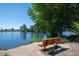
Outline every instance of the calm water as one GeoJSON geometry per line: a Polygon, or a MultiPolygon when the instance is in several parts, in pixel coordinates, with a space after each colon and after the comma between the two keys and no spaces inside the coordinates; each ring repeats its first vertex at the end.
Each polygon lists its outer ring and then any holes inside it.
{"type": "Polygon", "coordinates": [[[35,33],[28,32],[24,33],[18,32],[0,32],[0,48],[7,49],[14,48],[22,44],[28,44],[34,36],[38,38],[42,38],[42,39],[47,37],[45,36],[47,35],[35,33]]]}
{"type": "Polygon", "coordinates": [[[68,36],[76,34],[73,32],[66,31],[62,33],[63,35],[64,36],[68,36]]]}
{"type": "MultiPolygon", "coordinates": [[[[7,49],[14,48],[23,44],[27,44],[31,41],[33,37],[35,37],[43,39],[43,38],[46,39],[46,35],[39,33],[41,34],[30,32],[25,32],[27,33],[19,32],[0,32],[0,48],[5,49],[7,49]]],[[[63,35],[67,36],[71,34],[71,32],[63,32],[63,35]]]]}

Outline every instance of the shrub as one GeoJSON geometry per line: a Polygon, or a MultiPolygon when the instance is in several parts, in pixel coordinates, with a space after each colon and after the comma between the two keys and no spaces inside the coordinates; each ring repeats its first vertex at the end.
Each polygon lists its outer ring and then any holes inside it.
{"type": "Polygon", "coordinates": [[[42,41],[42,38],[37,38],[35,35],[30,42],[31,43],[35,42],[39,42],[42,41]]]}

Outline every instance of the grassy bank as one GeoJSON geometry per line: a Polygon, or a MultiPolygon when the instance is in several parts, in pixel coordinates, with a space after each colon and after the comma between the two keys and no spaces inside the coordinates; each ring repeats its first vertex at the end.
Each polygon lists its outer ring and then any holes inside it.
{"type": "Polygon", "coordinates": [[[37,38],[35,35],[30,42],[31,43],[35,42],[39,42],[42,41],[42,38],[37,38]]]}

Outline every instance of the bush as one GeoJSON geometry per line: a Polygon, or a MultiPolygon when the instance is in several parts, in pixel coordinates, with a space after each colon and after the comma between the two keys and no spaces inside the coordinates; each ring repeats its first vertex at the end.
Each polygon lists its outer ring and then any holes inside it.
{"type": "Polygon", "coordinates": [[[35,35],[30,42],[31,43],[35,42],[39,42],[42,41],[42,38],[37,38],[35,35]]]}
{"type": "Polygon", "coordinates": [[[60,42],[61,43],[66,43],[70,41],[70,40],[67,39],[67,37],[61,37],[60,42]]]}
{"type": "Polygon", "coordinates": [[[76,38],[79,37],[79,35],[71,35],[66,38],[69,39],[71,41],[75,41],[76,38]]]}

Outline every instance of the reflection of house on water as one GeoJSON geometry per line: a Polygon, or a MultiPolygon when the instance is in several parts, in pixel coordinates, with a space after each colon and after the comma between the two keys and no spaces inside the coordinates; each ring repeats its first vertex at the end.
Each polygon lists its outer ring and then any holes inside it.
{"type": "Polygon", "coordinates": [[[20,35],[21,39],[26,40],[27,35],[26,34],[28,33],[24,32],[20,32],[21,37],[20,35]]]}

